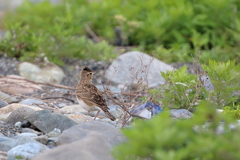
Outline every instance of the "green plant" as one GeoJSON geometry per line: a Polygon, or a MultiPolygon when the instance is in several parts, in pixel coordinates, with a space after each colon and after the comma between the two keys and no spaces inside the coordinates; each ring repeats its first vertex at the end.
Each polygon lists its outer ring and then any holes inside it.
{"type": "Polygon", "coordinates": [[[217,62],[213,60],[209,60],[209,64],[207,65],[202,65],[204,71],[206,72],[210,79],[214,87],[214,90],[209,91],[208,94],[208,99],[213,102],[215,103],[221,108],[225,106],[233,103],[237,101],[238,97],[234,95],[234,91],[239,91],[240,89],[239,78],[240,80],[240,64],[235,64],[235,61],[228,61],[225,63],[221,62],[217,62]]]}
{"type": "MultiPolygon", "coordinates": [[[[138,46],[148,53],[154,53],[159,59],[166,58],[168,62],[179,61],[187,61],[191,60],[191,56],[201,52],[203,56],[203,60],[206,61],[211,58],[218,60],[225,61],[229,59],[235,59],[239,63],[240,48],[238,44],[240,39],[239,35],[240,29],[240,13],[236,12],[240,7],[239,1],[233,0],[223,0],[219,1],[211,0],[208,1],[204,0],[193,1],[181,0],[177,1],[173,0],[166,1],[162,0],[153,0],[147,3],[143,0],[122,1],[118,0],[114,1],[110,0],[98,1],[76,0],[65,0],[61,3],[54,5],[46,0],[38,3],[33,3],[26,1],[21,6],[17,8],[16,12],[7,14],[4,20],[8,27],[18,22],[22,22],[24,25],[28,25],[32,32],[38,35],[40,33],[50,35],[53,40],[58,44],[63,44],[73,37],[86,36],[92,36],[86,28],[88,25],[94,33],[101,39],[106,40],[109,44],[113,44],[115,35],[114,30],[119,27],[122,31],[120,36],[123,40],[122,44],[134,46],[138,46]],[[218,14],[221,9],[221,15],[218,14]]],[[[59,48],[56,44],[53,48],[59,48]]]]}
{"type": "Polygon", "coordinates": [[[229,129],[229,124],[233,122],[230,118],[216,112],[217,106],[203,100],[198,106],[195,115],[189,120],[176,120],[171,118],[168,111],[163,112],[152,119],[147,121],[139,120],[135,121],[132,128],[123,130],[124,135],[127,137],[128,141],[116,147],[113,151],[114,157],[119,160],[130,160],[134,159],[141,160],[157,160],[161,159],[168,160],[186,160],[190,159],[207,160],[232,160],[239,159],[240,155],[238,152],[240,146],[239,133],[239,127],[233,130],[229,129]],[[218,133],[218,126],[223,119],[224,121],[224,133],[218,133]],[[208,125],[202,126],[208,121],[208,125]]]}
{"type": "Polygon", "coordinates": [[[233,109],[232,110],[230,106],[226,106],[225,108],[224,106],[224,111],[222,112],[228,116],[230,116],[234,118],[235,119],[240,119],[240,106],[233,107],[235,108],[233,109]]]}
{"type": "Polygon", "coordinates": [[[16,23],[12,19],[6,22],[6,27],[9,29],[5,37],[0,43],[0,51],[7,53],[9,56],[14,57],[20,58],[22,60],[33,61],[44,53],[44,55],[48,57],[49,60],[59,65],[63,64],[61,60],[63,58],[69,57],[85,59],[109,60],[117,56],[115,51],[113,47],[109,45],[104,40],[98,43],[94,43],[90,40],[81,35],[84,27],[84,21],[82,18],[79,22],[75,16],[81,11],[74,9],[77,13],[73,14],[71,9],[72,5],[66,1],[65,5],[61,4],[56,6],[47,1],[40,2],[36,4],[26,1],[25,0],[21,7],[17,8],[17,12],[21,12],[21,19],[16,23]]]}
{"type": "Polygon", "coordinates": [[[172,71],[168,71],[165,73],[161,73],[166,82],[163,87],[159,87],[164,91],[161,91],[160,96],[156,96],[154,95],[159,93],[159,89],[155,89],[150,91],[151,95],[154,97],[154,101],[160,101],[163,103],[164,107],[175,108],[184,108],[188,109],[194,106],[197,101],[204,98],[205,89],[202,87],[201,83],[198,79],[197,75],[195,75],[187,73],[187,68],[188,67],[184,66],[180,68],[180,69],[172,71]]]}

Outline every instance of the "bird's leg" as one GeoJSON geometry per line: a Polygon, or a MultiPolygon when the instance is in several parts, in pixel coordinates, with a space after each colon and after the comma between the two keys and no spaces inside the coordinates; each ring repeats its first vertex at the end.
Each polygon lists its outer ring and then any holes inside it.
{"type": "Polygon", "coordinates": [[[98,115],[100,111],[100,109],[95,116],[94,119],[95,120],[98,115]]]}

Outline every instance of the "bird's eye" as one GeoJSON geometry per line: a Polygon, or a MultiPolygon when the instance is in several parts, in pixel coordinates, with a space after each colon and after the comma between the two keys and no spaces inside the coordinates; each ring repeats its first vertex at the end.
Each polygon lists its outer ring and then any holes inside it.
{"type": "Polygon", "coordinates": [[[92,73],[88,73],[91,75],[92,75],[92,73]]]}

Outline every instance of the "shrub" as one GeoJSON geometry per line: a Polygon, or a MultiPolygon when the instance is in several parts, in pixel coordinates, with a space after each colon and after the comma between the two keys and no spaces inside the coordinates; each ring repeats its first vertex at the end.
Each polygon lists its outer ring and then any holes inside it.
{"type": "Polygon", "coordinates": [[[164,85],[159,86],[159,88],[153,89],[149,91],[152,97],[153,101],[157,102],[161,101],[164,107],[175,108],[181,108],[190,109],[196,105],[200,100],[206,99],[211,102],[215,104],[220,108],[222,108],[225,106],[230,106],[236,103],[238,99],[238,95],[233,93],[240,90],[239,78],[240,80],[240,64],[235,64],[235,61],[221,62],[217,62],[209,59],[209,65],[202,65],[203,69],[210,79],[210,81],[213,85],[214,89],[210,90],[206,90],[203,84],[207,83],[201,80],[201,75],[195,75],[187,73],[187,68],[188,67],[184,66],[177,70],[172,71],[168,71],[165,73],[161,73],[166,81],[164,85]]]}
{"type": "Polygon", "coordinates": [[[239,1],[233,0],[223,0],[219,1],[211,0],[207,1],[205,0],[193,1],[181,0],[177,1],[171,0],[167,2],[163,0],[153,0],[147,3],[142,0],[122,1],[118,0],[114,1],[110,0],[99,1],[75,0],[65,0],[61,4],[53,5],[46,1],[40,2],[36,4],[27,1],[17,9],[15,13],[9,13],[5,19],[6,24],[11,25],[21,21],[24,25],[28,25],[35,33],[49,34],[57,40],[60,44],[68,41],[68,37],[65,41],[64,37],[85,35],[89,36],[89,32],[85,29],[86,24],[90,27],[100,39],[105,39],[110,45],[114,43],[115,35],[114,30],[119,27],[121,31],[120,36],[124,45],[138,46],[149,53],[154,53],[157,58],[166,58],[168,62],[177,61],[186,61],[191,60],[191,55],[201,52],[205,61],[211,58],[218,60],[225,61],[228,59],[234,59],[238,62],[240,61],[239,57],[240,51],[239,44],[240,20],[239,11],[240,5],[239,1]],[[221,14],[218,13],[221,9],[221,14]]]}
{"type": "Polygon", "coordinates": [[[240,146],[239,133],[239,127],[233,130],[228,127],[232,120],[225,116],[215,112],[216,106],[203,100],[198,107],[194,117],[189,120],[177,120],[170,118],[168,111],[163,112],[152,119],[147,121],[139,120],[134,123],[132,128],[123,130],[124,135],[128,138],[128,141],[118,146],[113,150],[113,154],[116,159],[123,160],[131,159],[146,160],[157,160],[161,159],[168,160],[185,160],[189,159],[208,160],[217,160],[215,159],[223,160],[227,159],[232,160],[239,159],[240,155],[238,152],[240,146]],[[224,133],[219,133],[217,132],[219,124],[224,119],[224,127],[225,125],[224,133]],[[207,121],[210,122],[205,129],[202,125],[206,123],[207,121]]]}

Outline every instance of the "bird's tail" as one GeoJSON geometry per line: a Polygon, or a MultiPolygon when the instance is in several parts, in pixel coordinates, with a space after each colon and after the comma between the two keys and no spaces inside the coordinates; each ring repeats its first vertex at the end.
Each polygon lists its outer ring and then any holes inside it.
{"type": "Polygon", "coordinates": [[[115,121],[117,119],[107,110],[106,109],[105,114],[113,121],[115,121]]]}

